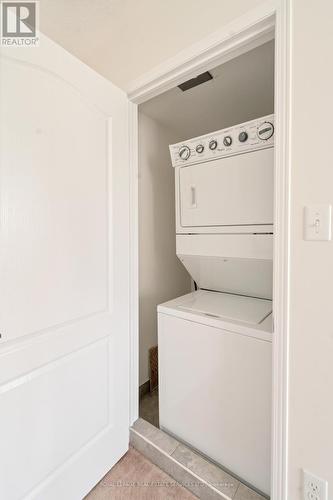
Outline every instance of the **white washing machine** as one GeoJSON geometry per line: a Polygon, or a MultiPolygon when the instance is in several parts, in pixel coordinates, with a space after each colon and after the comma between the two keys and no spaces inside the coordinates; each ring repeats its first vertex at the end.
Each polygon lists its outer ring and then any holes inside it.
{"type": "Polygon", "coordinates": [[[190,445],[263,493],[269,494],[270,490],[271,381],[272,302],[268,300],[254,299],[227,294],[200,290],[158,306],[159,380],[160,428],[190,445]]]}
{"type": "Polygon", "coordinates": [[[176,253],[198,287],[197,291],[158,306],[159,384],[160,426],[265,494],[270,494],[271,389],[273,225],[274,115],[265,117],[171,146],[170,151],[176,179],[176,253]]]}

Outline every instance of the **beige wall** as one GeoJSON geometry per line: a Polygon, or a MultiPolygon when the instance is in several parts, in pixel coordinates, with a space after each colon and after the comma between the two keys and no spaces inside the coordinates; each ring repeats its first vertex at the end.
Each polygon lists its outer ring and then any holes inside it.
{"type": "Polygon", "coordinates": [[[144,114],[139,112],[139,289],[140,301],[139,305],[140,333],[140,370],[139,375],[140,385],[148,380],[148,349],[152,346],[157,344],[157,315],[156,308],[158,304],[186,293],[190,291],[190,277],[176,256],[175,225],[174,176],[174,170],[171,165],[168,147],[170,143],[175,142],[175,138],[172,133],[144,114]]]}
{"type": "Polygon", "coordinates": [[[129,83],[166,59],[175,55],[181,50],[196,42],[252,8],[260,4],[263,0],[113,0],[40,0],[40,23],[42,31],[91,67],[122,88],[127,89],[129,83]]]}
{"type": "Polygon", "coordinates": [[[301,468],[306,468],[329,481],[329,498],[333,498],[333,323],[332,319],[333,305],[333,242],[312,242],[303,240],[303,206],[313,203],[333,203],[332,121],[333,103],[333,32],[332,28],[333,4],[331,0],[322,0],[316,4],[310,0],[293,0],[292,72],[293,82],[292,107],[292,137],[291,141],[292,157],[291,214],[292,219],[291,244],[291,313],[290,336],[290,469],[289,500],[301,499],[301,468]]]}

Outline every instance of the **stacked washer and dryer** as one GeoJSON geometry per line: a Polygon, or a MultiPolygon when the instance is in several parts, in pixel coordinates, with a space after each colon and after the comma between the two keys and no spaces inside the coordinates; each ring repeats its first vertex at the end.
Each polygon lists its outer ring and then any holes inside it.
{"type": "Polygon", "coordinates": [[[159,407],[161,428],[191,446],[255,488],[268,495],[270,491],[271,396],[273,237],[274,136],[274,116],[271,115],[170,146],[172,164],[175,169],[176,189],[176,253],[196,284],[196,291],[158,306],[159,380],[159,407]]]}

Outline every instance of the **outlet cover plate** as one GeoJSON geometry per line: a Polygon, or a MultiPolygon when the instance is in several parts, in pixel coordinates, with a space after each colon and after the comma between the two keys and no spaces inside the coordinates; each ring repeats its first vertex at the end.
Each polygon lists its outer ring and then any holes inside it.
{"type": "Polygon", "coordinates": [[[304,500],[328,500],[328,485],[327,481],[318,477],[310,473],[304,469],[303,474],[304,498],[304,500]]]}

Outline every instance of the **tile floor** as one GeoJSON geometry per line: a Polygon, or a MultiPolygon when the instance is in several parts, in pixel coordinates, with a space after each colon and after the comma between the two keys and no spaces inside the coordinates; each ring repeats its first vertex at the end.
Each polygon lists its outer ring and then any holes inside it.
{"type": "Polygon", "coordinates": [[[85,500],[170,500],[174,499],[181,500],[194,500],[197,498],[168,475],[152,463],[135,449],[131,448],[126,454],[108,473],[85,498],[85,500]]]}
{"type": "MultiPolygon", "coordinates": [[[[225,472],[219,467],[203,458],[203,457],[190,448],[180,443],[170,436],[159,430],[159,420],[158,389],[153,392],[145,394],[140,400],[139,412],[140,418],[133,426],[138,432],[142,434],[178,462],[195,474],[204,479],[222,493],[235,500],[265,500],[265,498],[255,492],[225,472]]],[[[182,474],[176,475],[174,470],[168,469],[164,460],[160,466],[176,477],[183,485],[189,479],[186,474],[182,474]]],[[[156,463],[159,464],[159,460],[156,455],[154,450],[145,448],[141,450],[140,446],[135,446],[156,463]]],[[[195,488],[194,492],[199,498],[202,488],[198,488],[198,492],[195,488]]]]}
{"type": "Polygon", "coordinates": [[[157,389],[151,393],[147,393],[140,399],[139,410],[139,416],[158,428],[159,426],[159,418],[158,395],[158,391],[157,389]]]}
{"type": "Polygon", "coordinates": [[[258,494],[227,473],[222,469],[213,463],[207,460],[192,449],[181,443],[171,436],[150,424],[146,420],[139,418],[133,425],[131,433],[131,444],[154,463],[173,477],[181,484],[188,485],[189,489],[198,497],[204,500],[221,498],[225,495],[232,500],[266,500],[264,497],[258,494]],[[198,482],[195,478],[200,478],[210,485],[215,489],[216,493],[206,488],[202,483],[198,482]]]}

